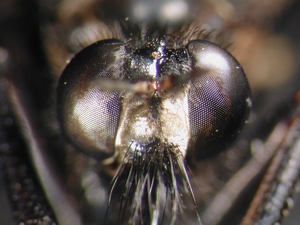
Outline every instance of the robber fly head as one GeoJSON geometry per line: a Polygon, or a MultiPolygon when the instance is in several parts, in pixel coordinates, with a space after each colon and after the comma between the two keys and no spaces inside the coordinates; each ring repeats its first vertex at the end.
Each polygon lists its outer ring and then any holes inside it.
{"type": "MultiPolygon", "coordinates": [[[[186,223],[187,218],[184,214],[185,196],[190,196],[195,204],[184,162],[187,157],[194,161],[223,149],[233,141],[243,126],[248,116],[250,103],[248,82],[240,65],[228,52],[213,43],[198,40],[190,41],[185,47],[169,48],[165,38],[148,40],[142,47],[133,47],[117,39],[99,41],[84,49],[75,56],[67,66],[60,79],[58,89],[58,116],[63,132],[68,140],[77,148],[92,155],[105,163],[116,162],[119,166],[114,179],[112,193],[121,193],[119,205],[123,215],[121,221],[128,221],[133,224],[165,224],[168,220],[172,224],[186,223]],[[131,206],[128,219],[125,215],[126,207],[129,203],[131,206]]],[[[109,200],[112,202],[113,194],[109,200]]]]}

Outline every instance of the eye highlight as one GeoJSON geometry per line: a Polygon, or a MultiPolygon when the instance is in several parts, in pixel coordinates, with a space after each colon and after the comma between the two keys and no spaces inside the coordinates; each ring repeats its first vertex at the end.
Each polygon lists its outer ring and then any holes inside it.
{"type": "Polygon", "coordinates": [[[187,48],[192,60],[193,68],[191,85],[189,91],[189,116],[191,136],[189,146],[193,149],[198,149],[189,153],[198,159],[222,150],[233,142],[245,123],[249,114],[251,103],[250,92],[247,80],[240,64],[227,51],[212,43],[205,41],[196,41],[189,42],[187,48]]]}
{"type": "Polygon", "coordinates": [[[95,43],[79,52],[71,61],[67,66],[60,79],[57,94],[57,100],[58,118],[61,124],[62,130],[69,141],[79,149],[101,159],[106,159],[114,154],[114,141],[117,130],[121,106],[119,92],[105,89],[90,85],[96,80],[103,79],[120,80],[122,79],[125,54],[126,54],[124,44],[117,40],[108,40],[95,43]]]}

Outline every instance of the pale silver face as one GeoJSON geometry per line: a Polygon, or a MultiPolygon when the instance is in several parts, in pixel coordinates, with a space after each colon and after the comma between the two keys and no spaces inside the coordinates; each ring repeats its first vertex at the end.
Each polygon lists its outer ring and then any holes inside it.
{"type": "Polygon", "coordinates": [[[128,147],[134,151],[134,144],[143,145],[151,144],[151,142],[158,138],[163,142],[177,146],[183,156],[185,157],[190,135],[189,127],[188,108],[187,91],[188,87],[183,87],[175,97],[166,96],[162,97],[144,96],[138,95],[135,93],[127,93],[123,98],[123,109],[120,118],[119,127],[115,141],[116,151],[118,151],[120,161],[124,158],[124,153],[128,150],[128,147]],[[151,102],[151,98],[162,98],[156,103],[151,102]],[[155,107],[158,109],[153,109],[155,107]]]}

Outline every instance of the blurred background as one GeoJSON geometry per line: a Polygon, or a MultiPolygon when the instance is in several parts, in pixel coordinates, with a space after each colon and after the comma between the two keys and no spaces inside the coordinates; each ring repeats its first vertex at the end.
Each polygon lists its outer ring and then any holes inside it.
{"type": "MultiPolygon", "coordinates": [[[[199,34],[193,38],[205,38],[220,45],[236,57],[246,72],[252,92],[253,107],[248,124],[241,136],[231,148],[212,159],[206,159],[191,167],[194,190],[200,210],[200,214],[204,214],[206,208],[219,190],[223,188],[228,180],[252,157],[251,145],[255,139],[264,142],[275,125],[293,110],[294,103],[300,86],[300,69],[299,65],[300,45],[300,2],[295,0],[152,0],[40,0],[1,0],[0,5],[0,71],[9,64],[10,78],[20,85],[19,91],[25,96],[43,140],[48,147],[52,158],[70,198],[75,207],[86,219],[86,224],[92,224],[93,218],[98,221],[97,204],[103,205],[103,198],[99,200],[101,204],[94,199],[98,192],[93,191],[108,187],[111,176],[97,167],[97,163],[77,152],[63,142],[55,119],[55,89],[57,81],[68,60],[78,51],[96,41],[116,37],[126,40],[132,38],[130,31],[124,34],[124,27],[138,26],[143,34],[156,27],[165,27],[166,34],[176,35],[183,31],[190,31],[199,34]],[[88,178],[96,174],[105,176],[102,184],[86,183],[88,178]],[[50,143],[52,139],[56,140],[54,144],[50,143]],[[98,169],[89,170],[91,166],[98,169]]],[[[260,179],[259,177],[241,194],[239,202],[219,224],[239,224],[254,194],[260,179]]],[[[2,178],[0,182],[0,201],[7,200],[7,204],[0,204],[0,218],[0,224],[10,224],[13,214],[9,209],[8,195],[10,188],[4,188],[6,181],[5,174],[6,168],[4,151],[2,148],[2,178]]],[[[297,217],[296,222],[286,221],[286,225],[297,224],[297,217]]],[[[216,224],[207,219],[204,224],[216,224]]],[[[206,218],[215,217],[214,213],[206,218]]]]}

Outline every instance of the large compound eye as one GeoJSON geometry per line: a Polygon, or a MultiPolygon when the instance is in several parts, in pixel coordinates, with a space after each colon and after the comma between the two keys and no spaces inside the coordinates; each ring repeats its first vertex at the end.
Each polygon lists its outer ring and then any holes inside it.
{"type": "Polygon", "coordinates": [[[117,80],[121,80],[123,76],[124,62],[126,51],[124,44],[118,40],[105,40],[93,44],[79,52],[71,61],[64,70],[59,82],[57,97],[58,113],[58,119],[61,124],[62,130],[66,137],[78,148],[102,159],[108,158],[114,154],[114,141],[119,121],[121,104],[120,103],[120,95],[118,91],[104,89],[94,85],[92,82],[103,79],[117,80]]]}
{"type": "Polygon", "coordinates": [[[191,137],[189,145],[192,150],[188,152],[189,156],[199,158],[211,153],[217,152],[223,149],[233,141],[241,130],[247,119],[250,109],[251,103],[249,86],[243,70],[240,65],[233,56],[223,49],[216,45],[206,41],[200,41],[196,40],[189,43],[187,47],[192,61],[192,82],[190,82],[189,97],[188,95],[189,110],[190,132],[191,137]]]}

